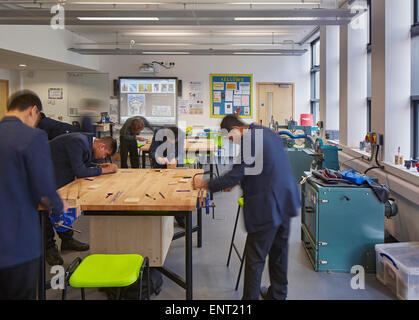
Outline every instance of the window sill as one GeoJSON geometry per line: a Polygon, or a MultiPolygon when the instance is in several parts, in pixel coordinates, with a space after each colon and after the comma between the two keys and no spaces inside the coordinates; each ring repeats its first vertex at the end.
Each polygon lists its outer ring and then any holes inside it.
{"type": "MultiPolygon", "coordinates": [[[[404,166],[400,165],[395,165],[391,163],[385,162],[379,163],[384,166],[384,171],[391,174],[412,184],[419,186],[419,172],[412,170],[414,169],[407,170],[404,166]]],[[[339,147],[342,148],[342,152],[343,152],[350,156],[354,157],[353,161],[359,160],[365,163],[370,163],[365,159],[360,157],[364,156],[370,158],[371,154],[361,150],[357,149],[348,148],[347,146],[340,145],[338,144],[339,147]],[[360,159],[356,159],[357,156],[360,159]]],[[[330,141],[332,143],[334,142],[330,141]]],[[[347,161],[349,163],[351,162],[347,161]]]]}

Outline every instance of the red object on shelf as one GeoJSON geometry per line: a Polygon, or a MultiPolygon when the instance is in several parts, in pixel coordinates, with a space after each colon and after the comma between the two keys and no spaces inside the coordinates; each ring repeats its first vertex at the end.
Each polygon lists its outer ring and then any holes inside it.
{"type": "Polygon", "coordinates": [[[301,126],[313,126],[313,122],[314,122],[312,114],[301,114],[300,116],[300,120],[301,126]]]}

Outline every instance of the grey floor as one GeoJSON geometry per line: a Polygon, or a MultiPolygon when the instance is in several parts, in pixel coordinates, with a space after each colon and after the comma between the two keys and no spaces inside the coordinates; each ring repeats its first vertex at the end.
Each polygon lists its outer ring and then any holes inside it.
{"type": "MultiPolygon", "coordinates": [[[[203,245],[200,249],[196,247],[196,232],[193,237],[193,273],[194,299],[201,300],[237,300],[241,298],[243,282],[243,275],[238,291],[234,290],[236,279],[240,264],[238,258],[233,254],[231,259],[230,266],[226,268],[227,256],[237,210],[237,200],[240,195],[241,190],[237,187],[230,192],[223,192],[216,194],[214,200],[216,204],[215,219],[210,215],[203,214],[203,245]]],[[[371,274],[366,274],[365,290],[351,290],[350,282],[353,275],[346,273],[320,273],[314,271],[300,240],[300,221],[301,217],[293,218],[290,239],[288,274],[289,288],[288,299],[297,300],[313,299],[318,300],[381,300],[396,299],[392,292],[384,286],[371,274]]],[[[164,265],[180,275],[184,275],[184,237],[172,242],[172,243],[164,265]]],[[[158,296],[152,296],[152,300],[180,300],[185,299],[185,291],[180,287],[170,280],[164,277],[163,289],[158,296]]],[[[75,223],[74,227],[82,230],[82,234],[74,236],[79,240],[88,242],[89,236],[89,217],[82,217],[75,223]]],[[[239,220],[236,243],[240,251],[243,250],[246,234],[243,221],[239,220]]],[[[90,252],[71,252],[63,254],[65,268],[77,256],[84,257],[90,252]]],[[[105,293],[92,288],[86,290],[86,299],[106,299],[105,293]]],[[[69,288],[67,299],[80,299],[80,289],[69,288]]],[[[61,294],[60,290],[47,290],[47,299],[61,299],[61,294]]],[[[266,265],[261,285],[269,285],[269,274],[266,265]]],[[[52,276],[49,272],[51,266],[47,266],[47,280],[52,276]]]]}

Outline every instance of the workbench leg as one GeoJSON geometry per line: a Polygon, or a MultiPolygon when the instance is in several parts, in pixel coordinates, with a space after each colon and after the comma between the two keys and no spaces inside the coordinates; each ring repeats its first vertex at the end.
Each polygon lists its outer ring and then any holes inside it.
{"type": "MultiPolygon", "coordinates": [[[[213,174],[214,168],[212,163],[211,162],[211,158],[210,160],[210,182],[213,178],[213,174]]],[[[210,200],[213,200],[213,194],[214,193],[210,192],[210,200]]]]}
{"type": "Polygon", "coordinates": [[[46,254],[45,243],[44,235],[45,229],[45,219],[46,217],[49,213],[46,211],[39,211],[39,215],[41,228],[41,250],[39,278],[38,289],[38,299],[41,300],[46,300],[45,279],[46,279],[45,272],[45,258],[46,254]]]}
{"type": "Polygon", "coordinates": [[[186,300],[192,300],[193,298],[193,288],[192,261],[192,212],[187,212],[186,215],[186,221],[185,252],[186,286],[186,300]]]}
{"type": "Polygon", "coordinates": [[[198,228],[197,243],[197,247],[202,247],[202,208],[198,208],[200,209],[197,209],[197,222],[198,228]]]}

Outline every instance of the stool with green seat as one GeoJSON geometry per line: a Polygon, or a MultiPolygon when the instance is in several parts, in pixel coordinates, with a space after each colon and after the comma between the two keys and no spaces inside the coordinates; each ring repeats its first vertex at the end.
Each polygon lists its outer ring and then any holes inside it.
{"type": "Polygon", "coordinates": [[[243,251],[242,256],[239,252],[234,242],[237,226],[240,213],[241,210],[244,206],[244,198],[242,197],[238,199],[238,208],[235,222],[234,227],[232,238],[229,251],[227,263],[227,267],[229,267],[230,260],[232,251],[234,249],[241,263],[240,266],[239,273],[237,278],[235,290],[237,291],[240,280],[246,252],[246,250],[243,251]]]}
{"type": "Polygon", "coordinates": [[[79,257],[74,260],[67,269],[65,276],[65,281],[62,299],[65,300],[68,286],[81,289],[81,294],[82,300],[85,300],[85,288],[118,288],[119,295],[119,299],[123,296],[120,291],[139,280],[139,286],[138,299],[142,300],[142,281],[144,270],[147,272],[147,299],[150,299],[149,266],[149,258],[136,254],[122,254],[118,255],[104,254],[92,254],[83,259],[79,257]]]}

